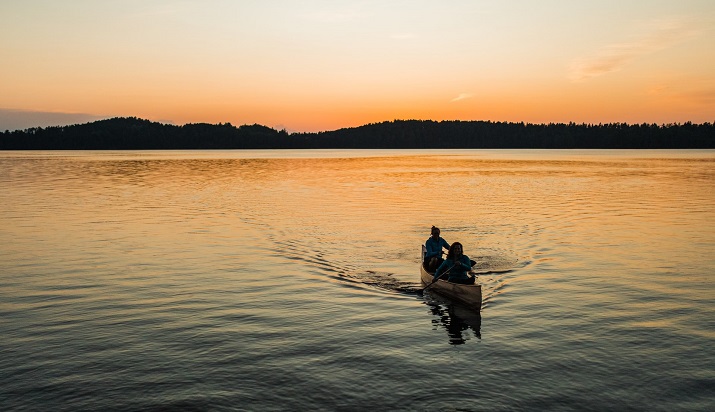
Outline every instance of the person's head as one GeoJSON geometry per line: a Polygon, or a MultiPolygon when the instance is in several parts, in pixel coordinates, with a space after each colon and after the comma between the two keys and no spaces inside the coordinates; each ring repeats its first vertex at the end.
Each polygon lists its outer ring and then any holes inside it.
{"type": "Polygon", "coordinates": [[[438,238],[440,235],[440,229],[434,226],[432,226],[431,231],[431,236],[435,238],[438,238]]]}
{"type": "Polygon", "coordinates": [[[463,255],[463,248],[462,244],[458,242],[454,242],[450,247],[448,252],[447,259],[451,259],[453,260],[463,255]]]}

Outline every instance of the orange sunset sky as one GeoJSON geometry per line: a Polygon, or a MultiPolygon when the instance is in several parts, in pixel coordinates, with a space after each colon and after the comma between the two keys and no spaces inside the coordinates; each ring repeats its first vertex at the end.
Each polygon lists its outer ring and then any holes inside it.
{"type": "Polygon", "coordinates": [[[290,131],[320,131],[396,119],[469,120],[596,123],[619,122],[638,123],[715,122],[715,0],[613,0],[587,1],[565,0],[482,1],[476,0],[423,1],[263,0],[24,0],[0,2],[0,131],[78,123],[116,116],[133,116],[165,123],[205,123],[260,124],[290,131]]]}

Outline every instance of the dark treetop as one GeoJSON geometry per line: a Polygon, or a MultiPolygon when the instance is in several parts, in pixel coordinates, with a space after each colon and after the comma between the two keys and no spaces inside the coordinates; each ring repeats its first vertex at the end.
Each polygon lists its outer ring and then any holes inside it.
{"type": "Polygon", "coordinates": [[[319,133],[290,133],[255,124],[236,127],[230,124],[188,124],[181,126],[169,125],[131,117],[107,119],[78,125],[37,128],[0,133],[0,150],[103,150],[198,149],[298,149],[337,148],[354,149],[425,148],[505,148],[582,149],[613,148],[617,149],[694,148],[715,148],[715,123],[694,124],[689,122],[682,124],[635,124],[617,123],[593,125],[569,123],[532,124],[482,121],[445,121],[397,120],[319,133]]]}

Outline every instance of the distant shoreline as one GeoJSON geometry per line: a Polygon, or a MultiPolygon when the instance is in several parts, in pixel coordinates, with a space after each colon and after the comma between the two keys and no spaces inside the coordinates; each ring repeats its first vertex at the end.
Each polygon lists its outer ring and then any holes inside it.
{"type": "Polygon", "coordinates": [[[538,124],[506,122],[470,121],[396,120],[325,132],[291,133],[256,124],[237,126],[229,124],[188,124],[180,126],[159,123],[133,117],[102,120],[69,126],[39,127],[0,133],[0,150],[156,150],[241,149],[487,149],[715,149],[715,123],[629,124],[624,123],[594,124],[559,123],[538,124]]]}

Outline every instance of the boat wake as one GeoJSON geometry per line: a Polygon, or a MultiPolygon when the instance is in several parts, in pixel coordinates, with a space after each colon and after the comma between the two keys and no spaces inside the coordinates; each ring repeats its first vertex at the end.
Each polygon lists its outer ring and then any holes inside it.
{"type": "Polygon", "coordinates": [[[393,273],[368,270],[364,272],[354,273],[344,273],[340,276],[370,287],[377,288],[385,291],[409,294],[418,294],[422,289],[412,281],[400,280],[401,276],[397,275],[393,273]]]}

